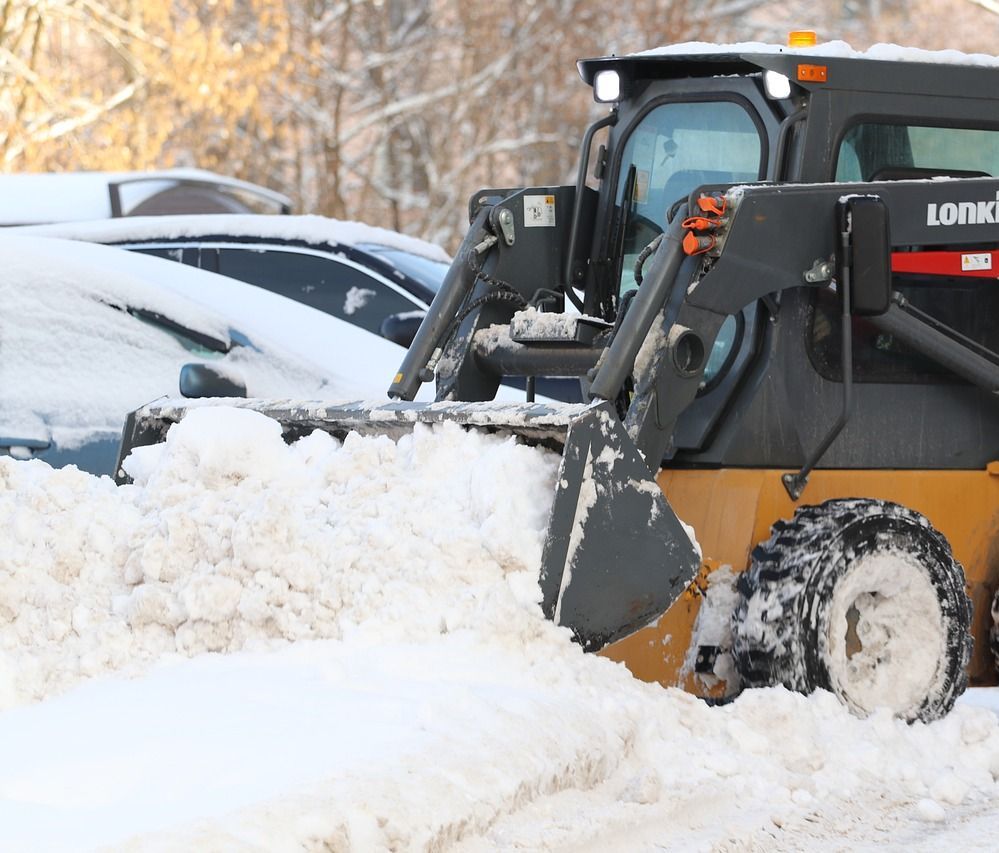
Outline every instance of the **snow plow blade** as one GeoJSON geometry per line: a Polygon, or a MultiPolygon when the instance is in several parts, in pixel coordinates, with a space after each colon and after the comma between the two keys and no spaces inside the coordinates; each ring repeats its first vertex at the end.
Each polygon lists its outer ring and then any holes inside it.
{"type": "MultiPolygon", "coordinates": [[[[610,404],[415,403],[411,402],[329,404],[293,401],[227,400],[226,405],[252,409],[281,422],[287,442],[319,429],[341,438],[351,431],[364,435],[386,435],[396,440],[416,425],[455,422],[464,427],[515,435],[529,445],[543,446],[562,453],[539,577],[544,615],[569,629],[586,651],[594,651],[643,627],[667,610],[694,578],[701,560],[682,524],[670,508],[646,464],[610,404]]],[[[168,428],[200,403],[185,400],[154,403],[131,414],[126,422],[117,469],[120,481],[124,477],[121,464],[132,448],[164,441],[168,428]]]]}

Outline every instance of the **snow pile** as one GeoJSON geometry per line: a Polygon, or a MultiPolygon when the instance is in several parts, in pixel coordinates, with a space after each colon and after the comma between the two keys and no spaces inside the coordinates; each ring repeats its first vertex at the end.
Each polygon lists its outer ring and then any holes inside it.
{"type": "Polygon", "coordinates": [[[505,619],[516,598],[505,577],[512,572],[524,575],[516,587],[530,605],[536,595],[536,574],[548,509],[542,496],[552,494],[557,456],[449,424],[431,429],[420,426],[398,442],[349,436],[343,445],[320,431],[288,448],[277,423],[249,410],[193,409],[162,445],[139,449],[126,465],[137,485],[121,488],[74,470],[0,459],[0,526],[11,533],[0,556],[0,708],[48,696],[80,679],[123,667],[134,671],[169,653],[231,652],[271,641],[345,637],[357,632],[419,637],[505,619]]]}
{"type": "Polygon", "coordinates": [[[919,846],[931,828],[963,827],[999,804],[999,724],[989,709],[961,707],[938,723],[906,725],[881,712],[860,721],[828,693],[805,697],[778,690],[753,691],[722,707],[633,679],[624,667],[583,652],[539,613],[536,578],[556,462],[552,454],[446,424],[400,439],[310,436],[286,448],[275,425],[250,410],[192,411],[161,447],[142,450],[129,464],[137,485],[120,488],[74,471],[0,459],[0,523],[8,534],[0,558],[0,639],[4,711],[0,716],[0,848],[78,849],[110,844],[135,849],[536,850],[803,849],[820,839],[919,846]],[[116,669],[140,678],[99,677],[56,696],[75,681],[116,669]]]}
{"type": "Polygon", "coordinates": [[[377,295],[375,291],[368,288],[360,288],[353,286],[348,290],[342,310],[345,315],[351,316],[366,305],[372,297],[377,295]]]}
{"type": "Polygon", "coordinates": [[[541,311],[534,307],[529,307],[515,312],[510,322],[510,333],[513,337],[542,340],[571,340],[575,338],[580,321],[603,327],[610,327],[603,319],[581,313],[568,303],[573,310],[562,313],[541,311]]]}

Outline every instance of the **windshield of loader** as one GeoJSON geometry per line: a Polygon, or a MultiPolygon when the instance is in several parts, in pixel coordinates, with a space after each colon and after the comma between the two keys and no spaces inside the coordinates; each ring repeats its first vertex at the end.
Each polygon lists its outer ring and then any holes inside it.
{"type": "Polygon", "coordinates": [[[649,111],[631,132],[625,145],[618,175],[616,203],[624,208],[625,224],[619,294],[635,288],[634,265],[640,252],[665,226],[667,213],[672,204],[703,184],[755,181],[761,178],[763,145],[756,125],[746,109],[734,101],[715,100],[699,102],[671,102],[662,104],[649,111]]]}

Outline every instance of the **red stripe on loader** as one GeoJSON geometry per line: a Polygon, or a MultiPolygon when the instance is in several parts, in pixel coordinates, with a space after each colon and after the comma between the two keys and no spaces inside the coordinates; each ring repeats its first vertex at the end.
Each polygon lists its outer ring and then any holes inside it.
{"type": "Polygon", "coordinates": [[[942,251],[906,252],[893,252],[891,258],[891,272],[959,277],[999,278],[999,250],[992,251],[987,250],[979,252],[942,251]]]}

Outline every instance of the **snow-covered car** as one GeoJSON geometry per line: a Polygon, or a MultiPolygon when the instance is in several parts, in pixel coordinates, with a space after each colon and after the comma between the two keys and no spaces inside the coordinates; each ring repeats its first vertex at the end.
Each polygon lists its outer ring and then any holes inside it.
{"type": "MultiPolygon", "coordinates": [[[[196,216],[161,216],[60,224],[14,229],[15,231],[98,243],[165,258],[243,281],[310,306],[403,346],[409,346],[449,267],[451,258],[437,245],[384,228],[316,216],[204,215],[196,216]]],[[[576,403],[582,399],[578,380],[542,377],[537,380],[537,394],[576,403]]],[[[513,388],[524,389],[524,379],[509,378],[503,383],[513,388]]]]}
{"type": "Polygon", "coordinates": [[[291,212],[291,200],[283,194],[259,185],[204,170],[175,168],[154,171],[104,172],[21,173],[0,174],[0,226],[67,222],[110,218],[174,214],[249,213],[274,214],[291,212]]]}
{"type": "Polygon", "coordinates": [[[265,288],[408,347],[419,323],[443,280],[451,259],[439,246],[383,228],[315,216],[203,215],[199,216],[160,216],[61,224],[27,229],[34,233],[100,243],[167,258],[265,288]]]}
{"type": "Polygon", "coordinates": [[[123,421],[128,412],[157,397],[185,392],[189,396],[246,396],[339,399],[382,398],[405,353],[399,346],[307,306],[229,278],[154,258],[103,246],[5,232],[0,241],[0,454],[44,459],[54,465],[73,463],[93,473],[113,471],[123,421]]]}

